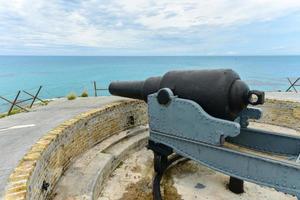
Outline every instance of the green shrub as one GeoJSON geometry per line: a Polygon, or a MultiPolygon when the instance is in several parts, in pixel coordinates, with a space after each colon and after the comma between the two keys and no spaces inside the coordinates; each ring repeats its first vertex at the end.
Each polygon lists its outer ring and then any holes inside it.
{"type": "MultiPolygon", "coordinates": [[[[10,115],[18,114],[19,113],[24,112],[22,109],[18,108],[13,108],[11,112],[10,111],[10,115]]],[[[0,118],[4,118],[5,117],[9,115],[6,113],[0,113],[0,118]]]]}
{"type": "Polygon", "coordinates": [[[13,108],[10,114],[11,115],[17,114],[23,112],[23,110],[19,108],[13,108]]]}
{"type": "MultiPolygon", "coordinates": [[[[12,115],[24,112],[24,110],[20,108],[15,108],[17,107],[13,108],[11,112],[10,111],[10,115],[12,115]]],[[[34,104],[34,106],[41,106],[48,105],[48,103],[52,100],[44,100],[43,102],[39,102],[34,104]]],[[[6,113],[0,113],[0,118],[4,118],[5,117],[9,115],[6,113]]],[[[76,99],[76,94],[75,97],[76,99]]]]}
{"type": "Polygon", "coordinates": [[[42,103],[42,105],[48,105],[49,104],[51,100],[44,100],[42,103]]]}
{"type": "Polygon", "coordinates": [[[68,94],[67,98],[68,100],[72,100],[76,99],[77,95],[73,92],[70,92],[72,93],[68,94]]]}
{"type": "Polygon", "coordinates": [[[81,95],[81,97],[88,97],[88,92],[85,90],[84,90],[81,95]]]}

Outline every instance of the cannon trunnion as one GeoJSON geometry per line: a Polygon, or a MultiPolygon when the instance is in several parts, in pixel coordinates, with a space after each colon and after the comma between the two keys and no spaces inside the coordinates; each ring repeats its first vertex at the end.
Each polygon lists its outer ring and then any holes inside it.
{"type": "Polygon", "coordinates": [[[230,176],[229,189],[237,194],[243,192],[243,180],[274,188],[279,191],[295,195],[300,199],[300,165],[299,161],[300,145],[300,137],[284,135],[277,133],[248,128],[248,119],[259,119],[262,114],[261,109],[246,106],[250,104],[258,104],[264,102],[264,93],[257,91],[250,91],[247,85],[241,81],[236,73],[231,70],[198,70],[192,75],[192,71],[184,72],[170,72],[161,78],[153,78],[138,82],[115,82],[110,85],[110,93],[146,100],[148,104],[149,125],[150,133],[148,146],[154,153],[154,167],[156,174],[153,183],[153,196],[155,200],[161,199],[160,188],[159,184],[164,172],[172,162],[182,158],[188,158],[215,170],[230,176]],[[198,89],[203,84],[210,84],[212,89],[209,91],[198,89]],[[211,102],[220,103],[221,99],[216,99],[214,96],[227,98],[213,109],[211,102]],[[204,80],[211,80],[207,83],[196,78],[203,77],[204,78],[210,74],[214,74],[204,80]],[[250,98],[252,94],[256,94],[256,101],[250,98]],[[236,147],[242,147],[250,150],[243,151],[236,147]],[[195,78],[189,81],[188,78],[195,78]]]}

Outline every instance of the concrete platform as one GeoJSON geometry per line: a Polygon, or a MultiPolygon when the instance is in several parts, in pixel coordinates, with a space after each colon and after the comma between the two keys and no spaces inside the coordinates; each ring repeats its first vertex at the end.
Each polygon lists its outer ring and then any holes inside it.
{"type": "Polygon", "coordinates": [[[111,102],[118,101],[125,98],[113,97],[89,97],[87,98],[77,98],[76,100],[70,101],[66,99],[58,99],[49,103],[47,106],[39,107],[34,109],[28,113],[21,113],[0,119],[0,147],[1,151],[0,158],[0,199],[3,198],[5,186],[8,178],[12,171],[17,165],[19,160],[23,157],[33,144],[35,144],[38,140],[40,138],[49,131],[63,122],[79,114],[95,108],[99,108],[111,102]]]}
{"type": "Polygon", "coordinates": [[[149,134],[147,126],[139,126],[116,134],[106,139],[76,158],[74,160],[61,178],[53,192],[52,197],[53,200],[78,199],[91,200],[97,198],[103,187],[103,185],[112,172],[121,162],[129,157],[129,155],[145,147],[149,134]]]}
{"type": "MultiPolygon", "coordinates": [[[[189,161],[187,162],[183,162],[173,166],[165,174],[161,186],[162,195],[164,196],[164,200],[178,200],[182,199],[187,200],[268,200],[296,200],[296,197],[275,191],[274,189],[260,186],[249,182],[245,182],[245,193],[237,195],[228,190],[227,186],[229,177],[223,174],[210,169],[193,161],[189,161]]],[[[129,200],[133,199],[138,200],[152,200],[152,194],[153,162],[153,153],[145,148],[133,154],[127,159],[123,161],[123,164],[113,172],[103,189],[98,200],[129,200]]],[[[300,133],[292,129],[284,128],[272,125],[256,123],[251,123],[250,127],[272,131],[276,131],[299,136],[300,133]]]]}

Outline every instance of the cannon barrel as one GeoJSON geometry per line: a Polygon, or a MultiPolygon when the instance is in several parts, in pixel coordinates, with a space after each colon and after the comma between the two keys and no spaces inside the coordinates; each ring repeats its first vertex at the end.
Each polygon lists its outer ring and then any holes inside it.
{"type": "Polygon", "coordinates": [[[239,112],[245,108],[250,104],[255,105],[264,103],[264,93],[256,90],[251,91],[244,81],[242,81],[237,73],[230,69],[217,69],[213,70],[197,70],[175,71],[171,71],[160,77],[153,77],[149,78],[144,81],[130,81],[112,82],[109,86],[109,92],[114,95],[143,100],[147,102],[147,96],[156,92],[163,88],[170,88],[175,95],[181,98],[192,100],[199,104],[206,112],[215,117],[229,120],[233,120],[237,117],[239,112]]]}

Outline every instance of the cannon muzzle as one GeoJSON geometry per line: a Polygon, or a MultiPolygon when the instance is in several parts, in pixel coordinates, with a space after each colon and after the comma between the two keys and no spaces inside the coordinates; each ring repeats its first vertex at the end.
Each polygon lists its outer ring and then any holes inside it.
{"type": "Polygon", "coordinates": [[[247,107],[248,104],[256,105],[264,103],[264,92],[257,91],[255,90],[251,91],[244,81],[242,81],[237,73],[230,69],[219,69],[215,70],[199,70],[173,71],[167,72],[163,77],[153,77],[149,78],[144,81],[135,81],[113,82],[109,85],[109,92],[114,95],[143,100],[147,102],[147,96],[156,92],[163,88],[170,88],[174,94],[181,98],[192,100],[199,104],[206,112],[215,117],[230,120],[234,120],[240,111],[247,107]]]}
{"type": "Polygon", "coordinates": [[[147,102],[147,96],[150,94],[157,92],[160,88],[161,77],[152,77],[150,78],[149,78],[144,81],[128,81],[112,82],[109,86],[109,92],[113,95],[114,95],[131,98],[143,100],[147,102]]]}
{"type": "Polygon", "coordinates": [[[143,100],[142,91],[143,93],[143,86],[145,81],[125,81],[121,82],[112,82],[109,86],[109,92],[113,95],[121,96],[126,97],[143,100]]]}

